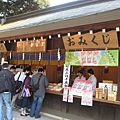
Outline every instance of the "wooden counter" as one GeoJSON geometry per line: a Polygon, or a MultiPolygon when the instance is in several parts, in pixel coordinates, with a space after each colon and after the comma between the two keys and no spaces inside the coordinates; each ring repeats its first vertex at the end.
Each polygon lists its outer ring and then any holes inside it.
{"type": "Polygon", "coordinates": [[[120,120],[120,102],[118,101],[113,102],[113,101],[102,100],[96,99],[94,97],[93,102],[94,100],[93,105],[92,107],[88,106],[82,106],[81,103],[81,97],[77,96],[74,96],[74,98],[73,103],[63,102],[62,100],[63,98],[62,93],[56,93],[51,91],[47,91],[43,104],[42,108],[42,112],[44,112],[66,118],[69,120],[120,120]]]}
{"type": "MultiPolygon", "coordinates": [[[[120,108],[120,101],[110,101],[102,99],[99,99],[93,98],[93,101],[96,102],[106,103],[116,105],[119,105],[120,108]]],[[[46,92],[52,94],[57,95],[61,95],[62,97],[63,93],[59,92],[49,91],[46,92]]],[[[82,99],[81,98],[80,96],[74,96],[74,98],[82,99]]],[[[117,106],[117,107],[118,107],[119,106],[117,106]]]]}

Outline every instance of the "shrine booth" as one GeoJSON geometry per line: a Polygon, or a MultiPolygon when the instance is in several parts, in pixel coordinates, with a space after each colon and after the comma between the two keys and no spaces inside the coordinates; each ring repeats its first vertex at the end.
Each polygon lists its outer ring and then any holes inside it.
{"type": "Polygon", "coordinates": [[[86,0],[86,2],[80,0],[77,1],[44,9],[44,11],[42,10],[35,11],[28,13],[7,18],[6,23],[0,26],[0,59],[3,60],[3,58],[11,64],[16,66],[21,69],[22,68],[30,67],[32,71],[36,71],[39,67],[43,67],[45,71],[49,81],[50,85],[46,90],[46,94],[44,102],[42,108],[42,112],[46,114],[51,114],[58,117],[58,119],[79,120],[79,119],[86,120],[120,120],[120,69],[119,65],[120,61],[119,59],[120,33],[120,6],[119,8],[120,1],[105,0],[103,1],[99,0],[95,1],[86,0]],[[81,105],[82,96],[76,95],[73,96],[73,102],[63,101],[63,96],[64,88],[63,90],[64,73],[65,65],[70,67],[69,79],[65,78],[68,80],[68,87],[71,87],[73,83],[76,76],[77,71],[81,69],[84,70],[84,76],[88,79],[87,69],[93,68],[95,75],[97,79],[97,88],[100,88],[100,83],[111,84],[111,99],[97,98],[95,95],[92,99],[92,106],[85,105],[81,105]],[[116,97],[113,97],[113,92],[116,92],[116,97]]]}

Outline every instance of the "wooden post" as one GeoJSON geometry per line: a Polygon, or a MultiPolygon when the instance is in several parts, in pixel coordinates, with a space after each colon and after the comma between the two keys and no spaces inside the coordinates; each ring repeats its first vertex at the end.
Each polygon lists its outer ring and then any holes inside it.
{"type": "Polygon", "coordinates": [[[118,73],[118,83],[117,81],[118,87],[117,96],[117,100],[120,100],[120,47],[119,49],[119,60],[118,73]]]}

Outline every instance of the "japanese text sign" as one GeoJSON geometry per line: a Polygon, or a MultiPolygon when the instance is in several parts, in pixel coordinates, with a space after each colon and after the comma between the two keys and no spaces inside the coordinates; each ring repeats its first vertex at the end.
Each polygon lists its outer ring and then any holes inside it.
{"type": "Polygon", "coordinates": [[[17,42],[17,52],[45,52],[46,50],[46,39],[38,39],[36,40],[32,40],[26,41],[28,40],[24,41],[21,41],[17,42]]]}
{"type": "Polygon", "coordinates": [[[70,72],[70,65],[66,65],[64,64],[63,79],[63,88],[66,87],[70,86],[69,85],[70,72]]]}
{"type": "Polygon", "coordinates": [[[88,34],[78,35],[78,34],[71,36],[64,36],[63,39],[64,44],[65,48],[65,49],[70,50],[74,49],[89,48],[107,48],[105,47],[110,48],[117,48],[119,47],[118,42],[117,32],[114,29],[113,31],[105,32],[106,33],[100,32],[99,32],[92,34],[86,33],[88,34]]]}

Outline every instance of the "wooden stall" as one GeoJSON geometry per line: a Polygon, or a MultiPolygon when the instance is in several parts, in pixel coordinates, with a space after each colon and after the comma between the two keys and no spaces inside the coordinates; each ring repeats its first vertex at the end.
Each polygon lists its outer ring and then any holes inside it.
{"type": "MultiPolygon", "coordinates": [[[[65,52],[77,51],[102,50],[119,50],[120,40],[120,12],[119,1],[114,1],[108,0],[100,1],[102,0],[93,1],[87,0],[85,3],[83,0],[79,0],[71,3],[45,9],[44,8],[44,13],[40,10],[33,12],[8,18],[5,24],[0,27],[0,44],[7,48],[0,49],[0,58],[4,58],[11,64],[24,67],[31,67],[32,70],[36,70],[40,67],[44,67],[46,71],[46,74],[50,83],[62,83],[63,77],[63,70],[65,62],[65,52]],[[60,53],[60,60],[58,60],[58,49],[60,53]],[[106,36],[107,40],[104,38],[106,36]]],[[[85,120],[119,120],[120,118],[119,112],[120,112],[120,74],[119,59],[117,66],[109,66],[108,74],[104,72],[106,66],[84,66],[84,75],[88,78],[87,69],[91,68],[95,71],[95,75],[97,79],[97,85],[104,80],[112,80],[114,84],[118,84],[117,101],[111,101],[100,99],[93,98],[93,107],[83,106],[80,105],[81,97],[74,96],[74,102],[72,103],[62,102],[63,92],[47,91],[46,93],[45,102],[44,100],[42,111],[51,114],[66,118],[72,120],[76,120],[80,119],[85,120]]],[[[83,67],[82,65],[78,66],[71,66],[70,79],[70,86],[71,86],[76,76],[76,72],[83,67]]]]}

